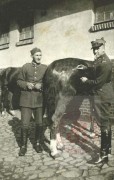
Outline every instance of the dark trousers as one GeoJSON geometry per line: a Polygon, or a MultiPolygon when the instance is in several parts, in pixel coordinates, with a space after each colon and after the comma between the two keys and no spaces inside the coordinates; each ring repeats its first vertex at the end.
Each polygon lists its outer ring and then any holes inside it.
{"type": "Polygon", "coordinates": [[[110,118],[110,113],[111,103],[107,102],[101,100],[100,96],[93,96],[93,105],[94,113],[96,117],[98,123],[101,129],[101,131],[109,130],[111,125],[110,118]]]}
{"type": "Polygon", "coordinates": [[[110,114],[111,103],[107,102],[101,100],[100,96],[94,96],[93,99],[93,105],[94,113],[98,122],[99,126],[100,126],[101,134],[101,149],[100,151],[101,157],[105,155],[109,155],[107,154],[111,153],[111,129],[110,114]]]}
{"type": "Polygon", "coordinates": [[[33,113],[36,125],[41,126],[43,125],[43,119],[42,115],[43,117],[42,112],[42,107],[36,108],[21,107],[21,116],[22,124],[23,128],[24,128],[28,129],[32,115],[33,113]]]}
{"type": "Polygon", "coordinates": [[[22,122],[21,135],[21,147],[19,152],[19,156],[24,156],[26,154],[27,150],[27,145],[28,135],[28,131],[32,114],[34,115],[35,123],[36,123],[35,130],[35,138],[33,143],[33,147],[34,147],[37,153],[42,152],[42,148],[39,144],[43,143],[43,123],[42,118],[43,120],[42,115],[42,108],[31,108],[21,107],[21,118],[22,122]]]}

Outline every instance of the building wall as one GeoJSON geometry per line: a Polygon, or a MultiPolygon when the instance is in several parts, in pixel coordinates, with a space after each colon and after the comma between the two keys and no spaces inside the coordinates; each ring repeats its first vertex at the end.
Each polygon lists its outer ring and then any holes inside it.
{"type": "Polygon", "coordinates": [[[44,64],[48,64],[57,59],[68,57],[76,57],[86,59],[93,60],[93,55],[91,49],[91,41],[97,38],[104,37],[107,42],[106,47],[107,54],[112,58],[114,57],[114,50],[113,52],[114,45],[114,41],[111,40],[114,36],[114,30],[103,31],[92,33],[89,32],[89,30],[92,25],[94,21],[93,4],[92,0],[64,0],[60,0],[62,1],[57,1],[49,6],[47,9],[39,9],[35,10],[34,27],[34,43],[30,45],[18,46],[15,45],[19,38],[18,26],[14,18],[11,22],[10,33],[10,45],[9,49],[0,50],[0,68],[11,66],[21,66],[25,63],[31,61],[30,52],[29,52],[32,48],[36,46],[41,48],[43,54],[42,61],[44,64]]]}

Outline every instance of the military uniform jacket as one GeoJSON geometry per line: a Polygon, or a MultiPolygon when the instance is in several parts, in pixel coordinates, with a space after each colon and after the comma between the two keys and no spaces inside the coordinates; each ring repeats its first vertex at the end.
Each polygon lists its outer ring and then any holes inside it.
{"type": "Polygon", "coordinates": [[[90,87],[91,88],[93,89],[93,94],[96,95],[100,96],[100,100],[105,102],[109,102],[110,104],[114,98],[114,94],[112,85],[111,81],[112,71],[112,64],[110,60],[106,54],[104,54],[101,56],[96,60],[95,59],[94,66],[94,80],[87,80],[86,82],[90,87]]]}
{"type": "Polygon", "coordinates": [[[38,107],[42,107],[43,100],[42,93],[41,91],[35,89],[31,90],[30,91],[27,87],[27,82],[30,82],[35,84],[38,83],[42,83],[42,79],[46,70],[47,66],[42,64],[38,65],[36,63],[32,62],[33,63],[27,63],[24,65],[23,66],[20,73],[18,77],[17,83],[20,88],[21,88],[20,105],[20,106],[25,107],[35,108],[38,107]]]}

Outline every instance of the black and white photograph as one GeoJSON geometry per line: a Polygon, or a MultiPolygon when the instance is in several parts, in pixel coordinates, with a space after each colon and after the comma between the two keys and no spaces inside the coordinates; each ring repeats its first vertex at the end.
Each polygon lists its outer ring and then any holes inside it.
{"type": "Polygon", "coordinates": [[[0,0],[0,180],[114,180],[114,0],[0,0]]]}

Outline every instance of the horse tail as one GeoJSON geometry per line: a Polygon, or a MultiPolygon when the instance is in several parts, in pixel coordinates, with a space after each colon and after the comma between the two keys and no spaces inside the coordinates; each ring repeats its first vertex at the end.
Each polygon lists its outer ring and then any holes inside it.
{"type": "Polygon", "coordinates": [[[43,116],[46,112],[48,123],[50,126],[52,122],[52,115],[54,114],[56,105],[56,100],[57,96],[58,88],[57,84],[58,80],[57,76],[53,74],[53,64],[52,64],[49,66],[48,67],[45,73],[43,80],[43,116]]]}

